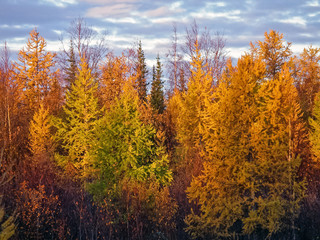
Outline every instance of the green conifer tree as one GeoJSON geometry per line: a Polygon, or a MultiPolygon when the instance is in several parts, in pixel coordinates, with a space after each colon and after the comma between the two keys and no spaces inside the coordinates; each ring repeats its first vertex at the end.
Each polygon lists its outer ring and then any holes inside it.
{"type": "Polygon", "coordinates": [[[62,142],[63,147],[66,152],[65,156],[57,156],[58,163],[62,166],[66,167],[71,164],[78,172],[80,177],[86,177],[90,171],[91,162],[89,153],[96,138],[95,133],[98,119],[101,114],[101,111],[98,105],[98,100],[96,96],[97,87],[97,83],[91,74],[91,70],[89,69],[85,59],[81,59],[80,67],[74,83],[66,94],[66,103],[64,107],[65,117],[64,119],[55,119],[57,130],[57,136],[62,142]]]}
{"type": "MultiPolygon", "coordinates": [[[[108,202],[105,206],[109,212],[115,213],[112,221],[115,228],[117,223],[125,222],[126,226],[127,234],[126,238],[130,238],[130,234],[134,233],[141,238],[148,232],[156,226],[145,218],[151,219],[157,216],[157,210],[153,208],[159,200],[158,198],[172,180],[172,173],[169,167],[168,157],[163,146],[155,144],[156,132],[153,126],[142,121],[139,109],[140,102],[136,92],[133,88],[126,86],[120,98],[116,99],[115,102],[101,120],[100,126],[97,130],[98,139],[92,152],[94,159],[95,180],[89,186],[90,191],[99,203],[108,202]]],[[[167,194],[168,202],[172,202],[172,205],[162,212],[168,220],[173,217],[168,214],[174,212],[175,205],[167,194]]]]}
{"type": "Polygon", "coordinates": [[[69,66],[65,71],[66,76],[65,80],[67,81],[67,86],[69,89],[70,90],[72,85],[74,84],[76,78],[77,72],[77,65],[75,56],[74,52],[74,48],[72,40],[70,40],[70,44],[69,53],[68,57],[70,57],[67,60],[69,64],[69,66]]]}
{"type": "Polygon", "coordinates": [[[139,41],[139,43],[137,53],[136,73],[137,77],[136,87],[137,89],[140,101],[144,102],[146,101],[147,93],[147,75],[148,73],[145,61],[145,59],[144,50],[143,52],[141,41],[139,41]]]}
{"type": "Polygon", "coordinates": [[[151,98],[150,103],[151,101],[151,107],[153,108],[154,112],[161,114],[164,112],[165,108],[164,98],[163,85],[163,81],[161,80],[162,76],[162,72],[160,58],[158,54],[157,59],[157,63],[156,67],[157,68],[153,67],[153,79],[151,89],[151,98]]]}
{"type": "Polygon", "coordinates": [[[99,172],[98,185],[106,188],[101,192],[104,194],[105,190],[115,188],[124,179],[128,179],[132,178],[141,181],[148,181],[154,178],[162,184],[170,182],[172,178],[171,173],[168,167],[168,159],[163,147],[156,145],[154,140],[156,136],[156,132],[152,125],[147,125],[142,122],[141,115],[138,110],[139,108],[139,100],[135,91],[126,89],[122,95],[105,115],[101,120],[99,128],[97,129],[98,141],[93,151],[95,158],[95,169],[99,172]]]}

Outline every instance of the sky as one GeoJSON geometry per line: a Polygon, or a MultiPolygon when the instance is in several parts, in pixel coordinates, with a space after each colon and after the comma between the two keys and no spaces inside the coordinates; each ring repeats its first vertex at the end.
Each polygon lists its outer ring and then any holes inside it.
{"type": "Polygon", "coordinates": [[[272,29],[284,34],[284,39],[292,43],[292,49],[294,53],[300,53],[302,49],[311,45],[315,47],[320,47],[320,2],[316,0],[216,0],[211,1],[201,0],[169,1],[141,0],[1,0],[0,15],[0,47],[6,41],[13,52],[20,50],[26,43],[30,31],[36,27],[38,32],[48,41],[48,51],[57,51],[61,48],[60,37],[69,27],[72,20],[81,17],[98,32],[107,32],[107,40],[108,48],[118,53],[128,47],[132,47],[134,42],[141,40],[144,51],[147,58],[154,57],[158,52],[162,58],[168,51],[172,34],[172,25],[175,24],[181,40],[186,30],[195,19],[200,28],[206,27],[211,33],[220,32],[226,40],[226,49],[230,57],[239,58],[249,47],[249,43],[264,39],[264,33],[272,29]]]}

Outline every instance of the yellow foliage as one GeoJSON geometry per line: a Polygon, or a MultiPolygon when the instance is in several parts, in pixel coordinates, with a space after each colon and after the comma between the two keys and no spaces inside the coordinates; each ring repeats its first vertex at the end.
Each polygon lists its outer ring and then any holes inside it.
{"type": "Polygon", "coordinates": [[[47,44],[43,37],[40,36],[38,32],[35,29],[30,32],[30,37],[28,40],[26,48],[20,51],[18,57],[19,63],[14,64],[15,70],[15,76],[18,82],[19,82],[20,90],[24,92],[24,101],[27,106],[29,110],[33,110],[40,106],[40,103],[46,98],[53,87],[53,85],[56,81],[58,70],[54,72],[51,69],[55,66],[55,62],[53,59],[55,55],[45,50],[47,44]]]}

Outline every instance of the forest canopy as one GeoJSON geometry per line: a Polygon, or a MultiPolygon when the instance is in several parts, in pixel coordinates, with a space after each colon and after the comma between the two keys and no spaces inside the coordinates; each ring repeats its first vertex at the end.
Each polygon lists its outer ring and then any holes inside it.
{"type": "Polygon", "coordinates": [[[212,34],[205,28],[200,28],[195,22],[187,29],[183,39],[178,39],[177,30],[173,29],[171,44],[167,52],[158,54],[153,67],[148,67],[142,40],[133,47],[117,55],[109,49],[104,37],[96,41],[94,32],[81,18],[73,22],[66,36],[70,44],[62,46],[60,52],[54,53],[47,50],[47,42],[35,28],[31,31],[25,46],[19,52],[15,61],[10,58],[10,42],[4,44],[0,57],[0,239],[255,239],[314,239],[320,236],[320,178],[319,171],[320,149],[320,49],[309,45],[301,53],[294,55],[290,44],[282,34],[274,30],[265,33],[264,38],[247,44],[249,50],[236,60],[229,59],[225,47],[228,41],[219,33],[212,34]]]}

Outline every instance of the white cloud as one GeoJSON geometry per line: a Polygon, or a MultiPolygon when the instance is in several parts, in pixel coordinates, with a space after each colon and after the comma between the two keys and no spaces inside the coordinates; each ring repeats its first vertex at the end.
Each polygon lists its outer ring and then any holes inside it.
{"type": "Polygon", "coordinates": [[[171,10],[166,6],[162,6],[164,7],[160,7],[156,9],[151,10],[144,12],[144,16],[145,15],[148,17],[158,17],[165,16],[171,13],[171,10]]]}
{"type": "Polygon", "coordinates": [[[117,4],[120,3],[134,3],[142,1],[140,0],[77,0],[80,1],[94,4],[98,4],[105,5],[117,3],[117,4]]]}
{"type": "Polygon", "coordinates": [[[104,18],[103,21],[114,23],[125,23],[138,24],[139,22],[138,23],[137,19],[130,17],[124,17],[120,18],[104,18]]]}
{"type": "MultiPolygon", "coordinates": [[[[303,49],[308,47],[308,45],[304,44],[297,44],[293,43],[291,46],[291,49],[293,53],[294,54],[296,55],[302,53],[303,51],[303,49]]],[[[316,47],[315,45],[314,47],[316,47]]]]}
{"type": "Polygon", "coordinates": [[[208,2],[207,5],[207,7],[225,7],[226,5],[226,3],[224,2],[208,2]]]}
{"type": "Polygon", "coordinates": [[[38,27],[37,25],[26,24],[18,25],[14,25],[2,24],[1,26],[0,24],[0,28],[5,29],[9,29],[7,28],[14,29],[28,29],[38,27]]]}
{"type": "Polygon", "coordinates": [[[62,30],[53,30],[53,32],[60,36],[64,33],[63,32],[62,30]]]}
{"type": "Polygon", "coordinates": [[[209,11],[206,9],[201,9],[200,11],[196,12],[190,14],[192,17],[201,19],[202,18],[209,19],[220,18],[224,18],[229,20],[238,21],[236,22],[244,21],[241,17],[240,15],[241,11],[239,10],[234,10],[226,12],[215,12],[209,11]]]}
{"type": "Polygon", "coordinates": [[[306,4],[306,6],[313,7],[319,7],[320,5],[318,0],[311,0],[313,1],[308,1],[306,4]]]}
{"type": "Polygon", "coordinates": [[[301,33],[300,35],[304,37],[311,38],[315,37],[314,36],[313,34],[309,33],[301,33]]]}
{"type": "Polygon", "coordinates": [[[40,0],[43,1],[45,3],[50,3],[58,7],[65,7],[69,4],[75,4],[76,2],[76,0],[40,0]]]}
{"type": "Polygon", "coordinates": [[[236,59],[240,58],[241,56],[245,54],[245,51],[246,53],[249,49],[249,47],[242,48],[234,47],[228,47],[230,48],[226,48],[227,53],[228,51],[228,56],[229,56],[236,59]]]}
{"type": "Polygon", "coordinates": [[[175,22],[179,21],[179,23],[183,23],[185,24],[189,22],[190,20],[191,19],[187,17],[189,16],[184,16],[186,17],[179,17],[181,18],[173,17],[166,17],[151,19],[150,21],[155,24],[166,24],[170,25],[175,22]]]}
{"type": "Polygon", "coordinates": [[[156,9],[147,11],[142,14],[145,15],[148,17],[154,18],[165,17],[169,15],[172,15],[186,11],[184,9],[177,7],[169,6],[164,6],[156,9]]]}
{"type": "Polygon", "coordinates": [[[309,12],[308,17],[315,17],[320,14],[320,12],[316,12],[314,13],[310,13],[309,12]]]}
{"type": "Polygon", "coordinates": [[[89,9],[86,14],[87,17],[98,18],[104,18],[112,16],[129,16],[132,12],[132,11],[136,10],[136,6],[132,4],[120,3],[122,4],[107,5],[98,7],[94,7],[89,9]]]}
{"type": "Polygon", "coordinates": [[[294,16],[296,17],[292,17],[287,19],[283,19],[279,20],[279,22],[291,24],[298,25],[300,25],[304,27],[307,25],[307,21],[301,17],[299,16],[294,16]]]}

